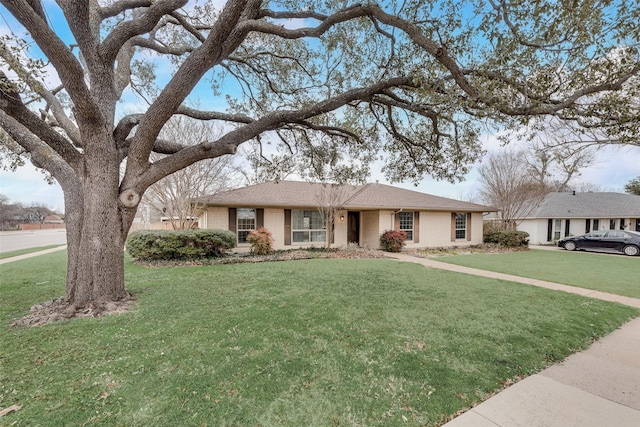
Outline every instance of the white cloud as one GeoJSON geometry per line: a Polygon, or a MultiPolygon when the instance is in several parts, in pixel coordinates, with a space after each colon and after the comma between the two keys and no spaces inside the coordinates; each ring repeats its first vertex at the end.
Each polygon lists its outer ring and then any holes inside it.
{"type": "Polygon", "coordinates": [[[43,173],[38,171],[32,164],[28,163],[24,166],[19,168],[14,172],[0,171],[0,194],[7,196],[10,202],[17,203],[21,203],[25,205],[38,204],[43,204],[54,210],[64,212],[64,201],[62,189],[57,183],[50,185],[45,182],[43,173]]]}

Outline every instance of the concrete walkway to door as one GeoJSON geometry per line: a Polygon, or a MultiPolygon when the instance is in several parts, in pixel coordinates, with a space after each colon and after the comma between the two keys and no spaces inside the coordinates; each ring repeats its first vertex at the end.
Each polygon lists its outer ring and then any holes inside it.
{"type": "Polygon", "coordinates": [[[418,263],[428,267],[490,278],[520,283],[581,295],[587,297],[613,302],[617,302],[622,304],[640,308],[640,299],[634,298],[588,289],[565,285],[547,281],[500,273],[446,263],[429,258],[424,258],[412,256],[400,253],[395,253],[388,256],[400,261],[418,263]]]}
{"type": "MultiPolygon", "coordinates": [[[[445,427],[600,427],[604,426],[631,427],[640,427],[640,318],[636,318],[612,333],[596,342],[586,350],[575,354],[558,364],[518,382],[446,424],[445,427]]],[[[414,257],[404,254],[389,255],[400,261],[418,263],[428,267],[527,284],[632,306],[640,309],[640,299],[626,297],[549,282],[449,264],[431,259],[414,257]]]]}

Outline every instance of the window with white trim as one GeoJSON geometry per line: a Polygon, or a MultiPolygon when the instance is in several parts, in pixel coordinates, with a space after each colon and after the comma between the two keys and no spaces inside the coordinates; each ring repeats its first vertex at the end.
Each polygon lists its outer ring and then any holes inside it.
{"type": "Polygon", "coordinates": [[[555,219],[554,222],[554,239],[559,240],[561,237],[562,219],[555,219]]]}
{"type": "Polygon", "coordinates": [[[456,240],[459,239],[466,239],[467,221],[467,213],[456,213],[455,222],[455,236],[456,240]]]}
{"type": "Polygon", "coordinates": [[[237,208],[237,235],[238,243],[247,243],[247,237],[250,232],[251,231],[256,229],[256,210],[252,208],[237,208]]]}
{"type": "Polygon", "coordinates": [[[321,212],[317,210],[292,210],[292,242],[296,243],[317,242],[326,242],[326,222],[321,212]]]}
{"type": "Polygon", "coordinates": [[[413,241],[414,219],[414,212],[398,212],[399,218],[399,230],[406,232],[406,241],[413,241]]]}

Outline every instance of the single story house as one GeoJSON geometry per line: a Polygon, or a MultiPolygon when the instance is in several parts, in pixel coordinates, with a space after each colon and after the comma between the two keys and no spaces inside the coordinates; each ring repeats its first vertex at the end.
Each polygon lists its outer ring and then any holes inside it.
{"type": "Polygon", "coordinates": [[[63,224],[64,222],[59,216],[55,215],[51,214],[53,215],[47,215],[44,219],[44,224],[63,224]]]}
{"type": "Polygon", "coordinates": [[[238,249],[249,248],[246,238],[250,231],[263,226],[273,234],[275,250],[299,247],[324,246],[327,238],[327,211],[330,206],[333,213],[333,245],[338,247],[353,244],[368,248],[379,248],[379,238],[385,230],[404,230],[407,234],[406,247],[430,247],[467,246],[483,243],[483,213],[496,210],[486,206],[440,197],[377,183],[372,183],[361,186],[344,185],[340,186],[294,181],[279,181],[262,183],[217,194],[200,200],[207,206],[199,221],[199,227],[230,230],[237,235],[238,249]]]}
{"type": "Polygon", "coordinates": [[[614,229],[640,231],[640,196],[613,192],[552,192],[516,227],[520,231],[529,232],[531,244],[547,244],[567,236],[584,234],[593,231],[614,229]]]}

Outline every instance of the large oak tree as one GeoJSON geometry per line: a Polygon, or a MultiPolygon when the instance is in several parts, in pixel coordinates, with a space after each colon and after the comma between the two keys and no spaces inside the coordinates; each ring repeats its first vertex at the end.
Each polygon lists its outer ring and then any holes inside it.
{"type": "Polygon", "coordinates": [[[287,156],[308,166],[308,171],[332,172],[336,179],[349,179],[366,172],[369,163],[385,157],[385,173],[392,180],[418,180],[426,174],[448,180],[457,180],[482,153],[477,138],[488,126],[517,129],[544,117],[603,133],[609,141],[638,145],[638,48],[640,15],[636,0],[559,2],[548,0],[416,0],[357,3],[328,0],[229,0],[217,9],[214,4],[181,0],[56,0],[56,5],[38,0],[0,0],[9,31],[0,41],[0,126],[37,166],[49,172],[61,184],[65,197],[68,249],[67,300],[70,307],[96,306],[126,297],[123,268],[123,245],[142,195],[154,182],[199,161],[234,153],[245,142],[276,144],[278,156],[287,156]],[[159,139],[164,125],[176,114],[216,122],[227,131],[219,137],[190,146],[159,139]],[[132,93],[147,103],[133,114],[122,113],[119,100],[131,101],[132,93]],[[195,95],[208,108],[189,108],[195,95]],[[158,161],[153,152],[165,154],[158,161]]]}

